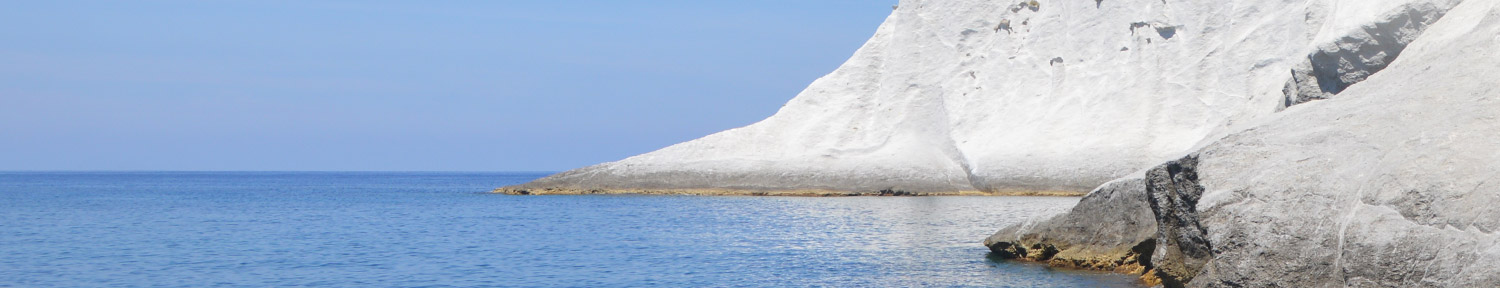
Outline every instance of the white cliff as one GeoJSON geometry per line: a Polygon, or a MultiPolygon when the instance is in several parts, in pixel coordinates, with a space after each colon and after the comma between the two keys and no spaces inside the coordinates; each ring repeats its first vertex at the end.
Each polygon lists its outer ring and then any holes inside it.
{"type": "Polygon", "coordinates": [[[1132,0],[1052,1],[908,0],[901,3],[872,39],[843,66],[817,81],[767,120],[627,159],[574,170],[499,191],[514,194],[605,193],[796,194],[995,194],[1093,190],[1071,212],[1001,230],[984,242],[998,255],[1068,266],[1141,274],[1149,283],[1177,287],[1500,287],[1500,174],[1500,41],[1500,0],[1274,0],[1208,1],[1132,0]]]}
{"type": "Polygon", "coordinates": [[[947,194],[965,192],[1012,194],[1086,191],[1102,183],[1178,156],[1198,144],[1296,103],[1326,98],[1341,88],[1329,78],[1356,82],[1398,56],[1393,53],[1362,55],[1343,50],[1373,45],[1357,34],[1373,22],[1395,27],[1405,42],[1457,0],[1294,0],[1190,1],[1134,0],[1068,1],[903,0],[874,36],[841,67],[816,81],[769,119],[642,155],[562,173],[500,192],[523,194],[572,193],[879,193],[947,194]],[[1360,65],[1342,68],[1340,59],[1359,58],[1360,65]],[[1392,24],[1391,16],[1405,12],[1413,18],[1392,24]],[[1322,50],[1331,57],[1309,57],[1322,50]]]}

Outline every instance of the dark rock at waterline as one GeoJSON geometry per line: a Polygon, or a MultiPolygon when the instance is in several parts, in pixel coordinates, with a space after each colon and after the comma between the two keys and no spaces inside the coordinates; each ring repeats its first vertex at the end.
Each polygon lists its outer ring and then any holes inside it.
{"type": "Polygon", "coordinates": [[[985,245],[998,257],[1048,263],[1057,266],[1110,271],[1142,275],[1151,269],[1150,257],[1155,248],[1157,224],[1147,199],[1144,179],[1136,178],[1111,182],[1088,194],[1070,212],[1037,222],[1008,227],[985,239],[985,245]]]}
{"type": "Polygon", "coordinates": [[[1190,155],[1179,160],[1168,162],[1148,171],[1145,178],[1147,199],[1157,224],[1156,243],[1151,259],[1156,273],[1166,287],[1182,287],[1200,273],[1206,262],[1210,260],[1210,244],[1206,237],[1206,232],[1200,224],[1196,207],[1205,189],[1199,184],[1197,172],[1198,159],[1197,155],[1190,155]]]}

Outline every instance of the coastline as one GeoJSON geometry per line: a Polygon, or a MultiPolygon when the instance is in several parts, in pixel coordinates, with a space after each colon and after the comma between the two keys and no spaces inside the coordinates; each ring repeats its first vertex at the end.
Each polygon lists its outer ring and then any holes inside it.
{"type": "Polygon", "coordinates": [[[1054,197],[1082,197],[1088,192],[1045,190],[1006,190],[991,192],[972,190],[944,192],[914,192],[885,190],[879,191],[858,191],[815,189],[764,190],[758,189],[707,188],[685,189],[649,189],[603,188],[588,189],[580,188],[557,188],[501,187],[490,192],[495,194],[516,195],[683,195],[706,196],[774,196],[797,197],[847,197],[870,196],[1031,196],[1054,197]]]}
{"type": "Polygon", "coordinates": [[[1162,279],[1157,276],[1158,271],[1151,265],[1150,258],[1155,246],[1154,240],[1124,249],[1116,249],[1107,252],[1081,251],[1086,249],[1073,248],[1062,251],[1052,244],[1037,242],[1030,245],[1006,243],[996,243],[1002,245],[988,245],[993,256],[1011,261],[1041,264],[1057,268],[1104,272],[1137,277],[1144,286],[1151,287],[1163,284],[1162,279]]]}
{"type": "Polygon", "coordinates": [[[1104,184],[1083,198],[1067,213],[1004,228],[984,240],[983,245],[989,248],[995,257],[1017,261],[1040,263],[1053,267],[1109,272],[1135,276],[1149,287],[1164,283],[1155,266],[1161,259],[1153,259],[1158,244],[1157,235],[1159,230],[1152,207],[1147,202],[1147,182],[1145,178],[1128,178],[1104,184]]]}
{"type": "MultiPolygon", "coordinates": [[[[1072,243],[1055,239],[1030,239],[1009,245],[996,245],[995,237],[985,240],[984,246],[991,250],[991,257],[1013,261],[1040,264],[1055,268],[1102,272],[1135,277],[1143,287],[1159,285],[1163,283],[1152,266],[1150,260],[1155,241],[1145,241],[1134,246],[1112,245],[1108,248],[1096,247],[1083,243],[1072,243]]],[[[633,195],[743,196],[792,197],[828,197],[937,196],[1038,197],[1082,197],[1090,195],[1090,191],[1025,190],[1017,189],[991,192],[972,190],[945,192],[865,191],[817,189],[746,189],[712,188],[679,189],[577,188],[545,187],[541,188],[517,185],[494,189],[491,193],[509,195],[633,195]]],[[[1097,207],[1099,199],[1084,198],[1079,204],[1086,209],[1102,209],[1108,211],[1114,208],[1097,207]]],[[[1154,235],[1155,229],[1137,232],[1154,235]]]]}

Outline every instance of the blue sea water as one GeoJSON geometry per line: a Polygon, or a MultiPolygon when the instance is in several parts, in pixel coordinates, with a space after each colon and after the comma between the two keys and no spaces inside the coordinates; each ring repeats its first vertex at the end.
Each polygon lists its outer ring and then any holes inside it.
{"type": "Polygon", "coordinates": [[[1135,287],[1134,277],[1050,268],[989,258],[979,241],[997,229],[1049,209],[1060,209],[1076,202],[1077,198],[991,197],[879,197],[819,198],[654,196],[510,196],[485,194],[495,187],[525,182],[544,175],[527,173],[143,172],[0,172],[0,287],[727,287],[1135,287]]]}

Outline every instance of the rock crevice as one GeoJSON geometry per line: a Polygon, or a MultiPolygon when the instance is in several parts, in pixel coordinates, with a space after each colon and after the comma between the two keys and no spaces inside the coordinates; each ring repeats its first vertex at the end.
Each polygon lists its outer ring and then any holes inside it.
{"type": "Polygon", "coordinates": [[[1383,19],[1366,25],[1332,42],[1322,44],[1303,61],[1292,68],[1291,75],[1283,91],[1285,96],[1284,108],[1316,100],[1327,99],[1339,94],[1350,86],[1363,81],[1372,75],[1383,70],[1399,57],[1409,44],[1414,41],[1431,25],[1443,17],[1455,3],[1410,3],[1386,14],[1383,19]]]}
{"type": "Polygon", "coordinates": [[[1157,275],[1166,287],[1182,287],[1202,271],[1203,267],[1212,257],[1210,244],[1206,236],[1206,232],[1200,223],[1197,209],[1198,201],[1202,196],[1204,189],[1199,183],[1197,171],[1198,159],[1197,155],[1192,155],[1161,165],[1148,171],[1145,178],[1149,204],[1157,222],[1156,244],[1151,259],[1157,275]]]}

